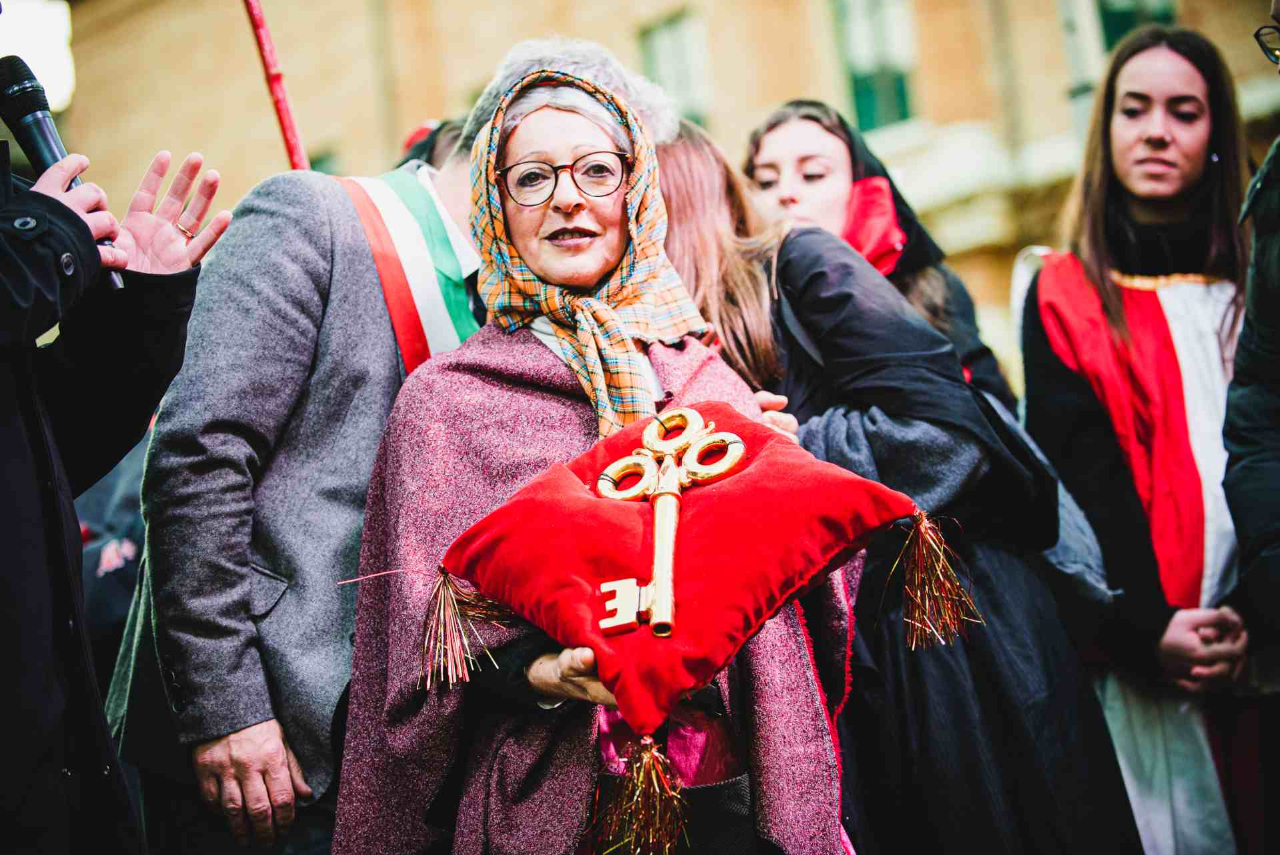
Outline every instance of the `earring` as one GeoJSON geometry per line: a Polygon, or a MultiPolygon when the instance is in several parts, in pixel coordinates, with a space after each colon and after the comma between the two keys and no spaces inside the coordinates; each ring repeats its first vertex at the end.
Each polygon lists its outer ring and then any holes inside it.
{"type": "Polygon", "coordinates": [[[1210,154],[1210,160],[1214,163],[1218,163],[1220,159],[1218,153],[1214,152],[1210,154]]]}

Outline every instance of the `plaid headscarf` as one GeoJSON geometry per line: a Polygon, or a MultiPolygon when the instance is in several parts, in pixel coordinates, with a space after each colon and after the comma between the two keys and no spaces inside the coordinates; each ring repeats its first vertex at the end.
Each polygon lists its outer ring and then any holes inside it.
{"type": "Polygon", "coordinates": [[[709,328],[690,299],[663,249],[667,228],[666,208],[659,189],[657,156],[647,134],[626,105],[609,92],[584,79],[551,70],[538,70],[526,76],[507,90],[490,122],[478,135],[472,151],[472,232],[482,260],[479,290],[489,310],[491,320],[506,331],[516,330],[543,314],[551,320],[567,361],[595,406],[601,438],[656,412],[643,361],[632,340],[673,344],[687,334],[704,332],[709,328]],[[504,115],[515,97],[534,85],[575,86],[598,100],[628,133],[635,153],[625,190],[625,207],[630,240],[620,263],[604,283],[587,291],[544,282],[526,265],[507,236],[499,188],[497,155],[504,115]]]}

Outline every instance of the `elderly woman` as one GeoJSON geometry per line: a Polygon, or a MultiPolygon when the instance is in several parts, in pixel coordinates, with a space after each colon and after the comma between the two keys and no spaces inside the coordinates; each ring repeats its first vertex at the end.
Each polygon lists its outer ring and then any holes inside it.
{"type": "MultiPolygon", "coordinates": [[[[593,819],[610,799],[609,777],[622,769],[610,736],[622,728],[588,649],[560,650],[531,628],[476,627],[502,667],[480,671],[451,689],[422,687],[422,631],[432,576],[451,542],[547,467],[574,458],[623,426],[669,407],[715,398],[759,417],[751,391],[697,336],[707,329],[662,250],[667,226],[652,144],[624,102],[588,81],[553,71],[538,71],[508,90],[473,149],[473,231],[483,259],[480,289],[493,321],[458,350],[426,363],[408,379],[388,424],[370,486],[361,563],[366,580],[360,586],[351,706],[335,847],[336,852],[580,853],[607,849],[593,838],[593,819]]],[[[711,686],[674,714],[666,727],[667,752],[683,784],[691,823],[679,851],[832,855],[847,850],[839,819],[839,768],[829,722],[847,691],[844,663],[829,638],[848,639],[847,566],[814,592],[808,627],[792,606],[770,619],[711,686]]],[[[530,519],[529,538],[541,537],[538,520],[530,519]]]]}

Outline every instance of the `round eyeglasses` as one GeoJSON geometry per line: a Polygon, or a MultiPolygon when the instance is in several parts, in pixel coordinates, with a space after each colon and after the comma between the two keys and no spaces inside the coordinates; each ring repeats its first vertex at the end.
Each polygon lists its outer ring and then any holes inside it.
{"type": "Polygon", "coordinates": [[[1265,57],[1273,64],[1280,64],[1280,27],[1273,25],[1263,25],[1255,31],[1254,36],[1265,57]]]}
{"type": "Polygon", "coordinates": [[[607,196],[618,190],[630,161],[629,156],[621,152],[599,151],[582,155],[569,164],[556,165],[534,160],[520,162],[497,171],[497,175],[502,180],[509,197],[521,206],[539,206],[553,197],[561,170],[568,170],[572,181],[579,191],[588,196],[597,197],[607,196]]]}

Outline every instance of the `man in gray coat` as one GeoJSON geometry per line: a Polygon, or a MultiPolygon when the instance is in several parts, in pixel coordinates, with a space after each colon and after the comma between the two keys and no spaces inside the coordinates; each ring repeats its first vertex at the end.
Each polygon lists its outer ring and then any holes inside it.
{"type": "MultiPolygon", "coordinates": [[[[289,852],[327,851],[332,831],[342,723],[338,705],[350,675],[356,586],[338,584],[356,575],[367,484],[381,434],[406,372],[373,257],[352,197],[337,179],[296,171],[265,180],[242,201],[216,255],[205,265],[191,319],[184,365],[161,405],[143,481],[143,510],[148,528],[144,563],[109,696],[108,714],[123,757],[139,767],[146,829],[152,851],[215,852],[251,840],[289,852]]],[[[668,100],[654,85],[625,71],[608,52],[593,43],[556,41],[525,42],[513,49],[474,109],[455,154],[429,181],[478,323],[484,309],[475,292],[476,255],[468,243],[470,146],[507,88],[530,71],[548,66],[589,77],[625,97],[659,140],[672,138],[676,125],[668,100]]],[[[432,249],[432,260],[442,274],[446,266],[432,249]]]]}

